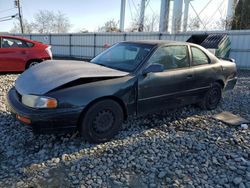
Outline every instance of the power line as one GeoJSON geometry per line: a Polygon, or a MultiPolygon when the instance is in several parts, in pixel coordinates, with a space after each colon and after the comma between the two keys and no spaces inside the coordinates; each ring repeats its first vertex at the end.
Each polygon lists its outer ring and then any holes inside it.
{"type": "Polygon", "coordinates": [[[136,13],[137,13],[137,16],[139,16],[139,8],[137,8],[137,6],[135,4],[134,0],[132,0],[133,5],[136,13]]]}
{"type": "Polygon", "coordinates": [[[156,14],[152,7],[151,8],[150,2],[148,5],[151,10],[153,14],[156,14]]]}
{"type": "Polygon", "coordinates": [[[145,10],[146,8],[149,4],[150,0],[146,0],[146,1],[145,10]]]}
{"type": "Polygon", "coordinates": [[[220,14],[222,20],[223,19],[225,15],[225,10],[223,8],[222,11],[220,6],[219,11],[220,14]],[[223,11],[224,11],[224,12],[223,13],[223,11]]]}
{"type": "Polygon", "coordinates": [[[223,5],[224,1],[222,1],[219,6],[214,12],[210,18],[207,20],[212,20],[212,19],[217,12],[221,7],[223,5]]]}
{"type": "Polygon", "coordinates": [[[213,0],[210,0],[203,8],[199,13],[198,15],[200,15],[208,6],[213,0]]]}
{"type": "Polygon", "coordinates": [[[9,16],[4,17],[0,18],[0,22],[7,21],[8,21],[16,17],[17,15],[16,13],[15,15],[9,16]]]}
{"type": "Polygon", "coordinates": [[[3,19],[14,18],[18,15],[16,14],[14,15],[1,17],[0,16],[0,20],[3,19]]]}
{"type": "Polygon", "coordinates": [[[14,18],[10,18],[6,19],[0,20],[0,22],[8,21],[13,19],[14,18]]]}
{"type": "Polygon", "coordinates": [[[16,14],[13,15],[1,17],[0,18],[1,19],[3,19],[11,17],[16,17],[18,15],[16,14]]]}
{"type": "MultiPolygon", "coordinates": [[[[204,27],[204,24],[200,18],[200,14],[204,11],[213,0],[209,0],[204,7],[203,7],[199,13],[198,14],[192,5],[190,1],[190,6],[191,6],[196,15],[196,16],[202,24],[204,27]]],[[[193,20],[189,25],[193,24],[194,22],[193,20]]],[[[204,29],[206,29],[205,26],[204,29]]]]}
{"type": "Polygon", "coordinates": [[[191,2],[190,1],[190,5],[193,10],[195,13],[197,17],[203,26],[206,31],[206,26],[204,24],[199,15],[194,8],[191,2]]]}
{"type": "Polygon", "coordinates": [[[4,10],[0,10],[0,13],[6,12],[12,10],[16,8],[11,8],[4,10]]]}

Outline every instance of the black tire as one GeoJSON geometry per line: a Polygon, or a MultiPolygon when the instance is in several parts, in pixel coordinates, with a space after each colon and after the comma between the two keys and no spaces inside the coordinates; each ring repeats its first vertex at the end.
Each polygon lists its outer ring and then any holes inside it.
{"type": "Polygon", "coordinates": [[[118,103],[113,100],[109,99],[104,99],[106,100],[99,101],[93,104],[87,111],[83,116],[82,120],[80,123],[80,134],[88,141],[92,143],[100,143],[108,141],[116,135],[122,126],[123,118],[123,111],[121,107],[118,103]]]}
{"type": "Polygon", "coordinates": [[[40,63],[42,61],[35,60],[33,61],[31,61],[27,63],[26,68],[27,69],[28,69],[40,63]]]}
{"type": "Polygon", "coordinates": [[[209,110],[213,110],[213,109],[217,108],[218,105],[221,99],[222,95],[222,86],[218,83],[214,83],[210,88],[205,95],[203,100],[199,103],[199,106],[203,109],[209,110]]]}

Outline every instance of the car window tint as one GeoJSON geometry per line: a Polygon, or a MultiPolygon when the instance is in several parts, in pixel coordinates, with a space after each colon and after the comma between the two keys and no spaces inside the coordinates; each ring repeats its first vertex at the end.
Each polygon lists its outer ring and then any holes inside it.
{"type": "Polygon", "coordinates": [[[191,47],[192,57],[192,65],[199,65],[208,64],[209,62],[209,60],[207,56],[204,52],[199,49],[195,47],[191,47]]]}
{"type": "Polygon", "coordinates": [[[28,46],[26,42],[22,40],[10,38],[3,38],[2,41],[2,48],[27,48],[28,46]]]}
{"type": "Polygon", "coordinates": [[[171,46],[161,47],[158,49],[156,51],[151,57],[149,60],[149,63],[156,63],[161,64],[164,66],[165,70],[180,68],[189,67],[189,59],[187,51],[187,46],[181,45],[180,46],[174,45],[176,46],[171,46]]]}

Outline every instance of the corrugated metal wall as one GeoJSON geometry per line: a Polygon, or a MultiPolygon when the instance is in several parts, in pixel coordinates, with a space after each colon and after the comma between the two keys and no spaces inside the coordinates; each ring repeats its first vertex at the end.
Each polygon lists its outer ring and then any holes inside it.
{"type": "MultiPolygon", "coordinates": [[[[185,41],[193,34],[200,34],[203,32],[192,32],[177,34],[173,35],[165,33],[148,32],[142,33],[94,33],[72,34],[47,34],[17,35],[20,36],[52,45],[52,51],[54,56],[71,57],[75,57],[87,59],[91,59],[92,58],[104,50],[104,44],[108,44],[111,45],[115,43],[120,41],[141,40],[168,40],[185,41]]],[[[229,35],[231,42],[231,48],[230,57],[235,59],[238,67],[243,68],[250,68],[250,30],[243,30],[239,31],[217,31],[205,32],[208,33],[226,33],[229,35]]]]}

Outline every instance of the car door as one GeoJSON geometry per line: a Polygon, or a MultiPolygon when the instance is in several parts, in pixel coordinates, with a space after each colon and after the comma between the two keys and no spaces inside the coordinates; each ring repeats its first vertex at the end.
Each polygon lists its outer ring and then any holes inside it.
{"type": "Polygon", "coordinates": [[[24,41],[12,38],[6,37],[2,37],[1,41],[0,56],[0,65],[1,71],[19,71],[23,70],[26,62],[27,53],[26,49],[27,45],[24,41]]]}
{"type": "Polygon", "coordinates": [[[2,57],[1,59],[2,45],[2,37],[0,37],[0,71],[3,71],[4,63],[2,57]]]}
{"type": "Polygon", "coordinates": [[[170,108],[180,106],[188,102],[189,91],[193,89],[192,80],[193,82],[193,71],[190,67],[190,55],[189,50],[187,45],[173,45],[167,46],[159,47],[151,57],[148,61],[148,65],[154,63],[158,63],[164,65],[164,71],[156,73],[149,73],[146,75],[142,75],[138,80],[138,112],[139,114],[157,110],[163,108],[170,108]]]}
{"type": "Polygon", "coordinates": [[[217,64],[212,62],[208,55],[201,49],[195,46],[190,46],[191,52],[191,57],[192,61],[191,65],[194,71],[194,76],[193,85],[194,85],[196,89],[194,94],[197,94],[197,97],[199,94],[201,97],[204,95],[200,95],[205,93],[216,78],[216,75],[219,70],[217,64]]]}

